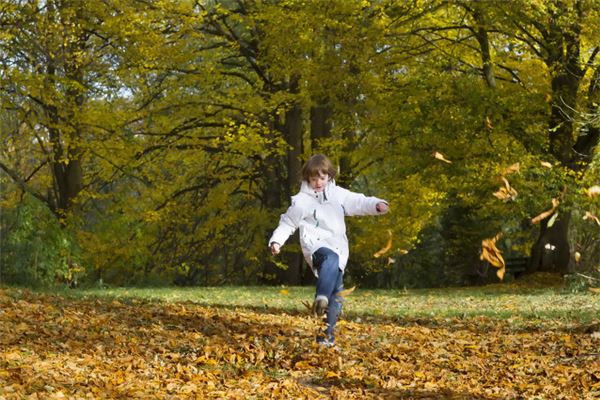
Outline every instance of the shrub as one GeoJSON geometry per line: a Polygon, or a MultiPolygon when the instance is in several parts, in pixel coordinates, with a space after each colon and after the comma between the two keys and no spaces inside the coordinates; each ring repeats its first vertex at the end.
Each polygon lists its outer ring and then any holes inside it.
{"type": "Polygon", "coordinates": [[[14,284],[29,286],[51,286],[61,283],[72,285],[76,283],[78,276],[81,272],[78,266],[76,246],[69,232],[61,226],[56,216],[49,211],[47,207],[29,196],[25,195],[21,201],[13,207],[5,207],[0,217],[0,283],[14,284]]]}

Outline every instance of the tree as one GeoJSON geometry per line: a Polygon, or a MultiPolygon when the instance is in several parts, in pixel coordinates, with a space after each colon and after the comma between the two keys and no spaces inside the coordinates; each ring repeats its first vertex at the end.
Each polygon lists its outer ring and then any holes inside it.
{"type": "MultiPolygon", "coordinates": [[[[568,171],[576,172],[585,170],[591,159],[593,149],[598,143],[599,137],[597,131],[588,127],[577,129],[578,110],[585,110],[590,107],[583,88],[585,74],[591,74],[592,78],[588,91],[588,97],[594,97],[595,87],[594,81],[600,67],[594,62],[600,49],[597,44],[599,38],[595,30],[586,28],[598,23],[598,14],[593,2],[584,0],[533,3],[526,7],[507,10],[509,17],[517,29],[515,38],[523,43],[538,57],[544,61],[550,76],[550,114],[548,126],[549,153],[568,171]]],[[[558,222],[550,226],[549,219],[543,221],[539,237],[532,249],[531,270],[551,268],[566,273],[569,269],[570,251],[568,241],[568,230],[570,214],[567,210],[558,218],[558,222]],[[544,255],[548,244],[556,247],[555,254],[548,261],[544,255]]]]}

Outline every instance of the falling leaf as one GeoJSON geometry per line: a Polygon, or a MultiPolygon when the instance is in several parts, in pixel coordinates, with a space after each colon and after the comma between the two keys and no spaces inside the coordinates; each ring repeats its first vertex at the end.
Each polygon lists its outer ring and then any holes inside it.
{"type": "Polygon", "coordinates": [[[536,224],[553,214],[560,203],[559,199],[553,198],[552,201],[552,208],[548,210],[543,212],[537,216],[531,219],[531,224],[536,224]]]}
{"type": "Polygon", "coordinates": [[[504,184],[504,187],[502,187],[496,192],[492,194],[499,199],[504,201],[506,202],[510,200],[515,200],[518,193],[517,192],[514,188],[512,188],[508,181],[505,177],[501,176],[501,178],[504,184]]]}
{"type": "Polygon", "coordinates": [[[505,273],[505,268],[503,267],[499,269],[498,269],[496,273],[499,279],[502,280],[503,280],[505,273]]]}
{"type": "Polygon", "coordinates": [[[556,220],[559,214],[558,212],[555,212],[549,220],[547,224],[548,229],[549,228],[552,227],[556,220]]]}
{"type": "Polygon", "coordinates": [[[583,220],[592,219],[590,220],[595,221],[600,227],[600,219],[596,216],[588,211],[586,211],[585,216],[584,214],[583,220]]]}
{"type": "Polygon", "coordinates": [[[502,175],[507,175],[515,172],[519,172],[520,168],[520,163],[518,162],[510,166],[503,171],[502,175]]]}
{"type": "Polygon", "coordinates": [[[339,292],[338,295],[338,296],[345,297],[353,292],[356,288],[356,286],[354,286],[348,289],[345,289],[339,292]]]}
{"type": "Polygon", "coordinates": [[[446,159],[444,155],[436,151],[433,155],[436,159],[440,160],[449,164],[453,163],[452,162],[446,159]]]}
{"type": "MultiPolygon", "coordinates": [[[[496,246],[497,241],[501,236],[501,232],[493,238],[487,239],[482,240],[482,251],[480,257],[481,260],[485,260],[495,267],[501,270],[502,279],[504,272],[505,266],[505,262],[501,254],[501,252],[496,246]]],[[[500,277],[500,272],[498,276],[500,277]]]]}
{"type": "Polygon", "coordinates": [[[553,168],[552,164],[548,162],[544,161],[541,161],[540,164],[544,167],[549,168],[553,168]]]}
{"type": "Polygon", "coordinates": [[[289,295],[289,290],[287,289],[282,289],[278,292],[282,295],[289,295]]]}
{"type": "Polygon", "coordinates": [[[579,263],[581,258],[581,253],[576,251],[574,254],[574,256],[576,263],[579,263]]]}
{"type": "Polygon", "coordinates": [[[373,256],[376,258],[378,258],[389,251],[391,249],[392,245],[392,231],[388,229],[388,233],[389,237],[387,242],[385,246],[374,254],[373,256]]]}
{"type": "Polygon", "coordinates": [[[485,119],[485,127],[490,130],[494,128],[493,127],[491,120],[489,116],[486,116],[485,119]]]}
{"type": "Polygon", "coordinates": [[[596,185],[592,186],[593,187],[588,188],[586,192],[589,197],[593,197],[599,194],[600,194],[600,186],[596,185]]]}

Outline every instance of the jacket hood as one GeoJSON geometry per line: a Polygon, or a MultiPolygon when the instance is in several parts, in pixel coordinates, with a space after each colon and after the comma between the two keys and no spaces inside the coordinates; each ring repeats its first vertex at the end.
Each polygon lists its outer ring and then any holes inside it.
{"type": "Polygon", "coordinates": [[[300,192],[308,195],[313,198],[316,198],[319,203],[327,202],[330,197],[331,199],[330,192],[331,194],[336,186],[335,180],[330,180],[327,184],[325,188],[322,192],[318,192],[313,189],[308,182],[303,180],[301,185],[300,192]]]}

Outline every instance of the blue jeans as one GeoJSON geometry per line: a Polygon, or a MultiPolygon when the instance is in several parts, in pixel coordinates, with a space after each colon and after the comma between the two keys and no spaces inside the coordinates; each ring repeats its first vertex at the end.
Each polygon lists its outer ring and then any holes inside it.
{"type": "Polygon", "coordinates": [[[326,331],[328,339],[333,340],[334,338],[333,332],[342,308],[342,304],[343,298],[337,294],[343,290],[343,272],[340,268],[339,263],[339,258],[338,254],[328,248],[322,247],[313,253],[312,257],[313,261],[313,266],[318,270],[318,278],[316,286],[316,294],[315,298],[324,297],[328,299],[327,322],[327,327],[326,331]]]}

